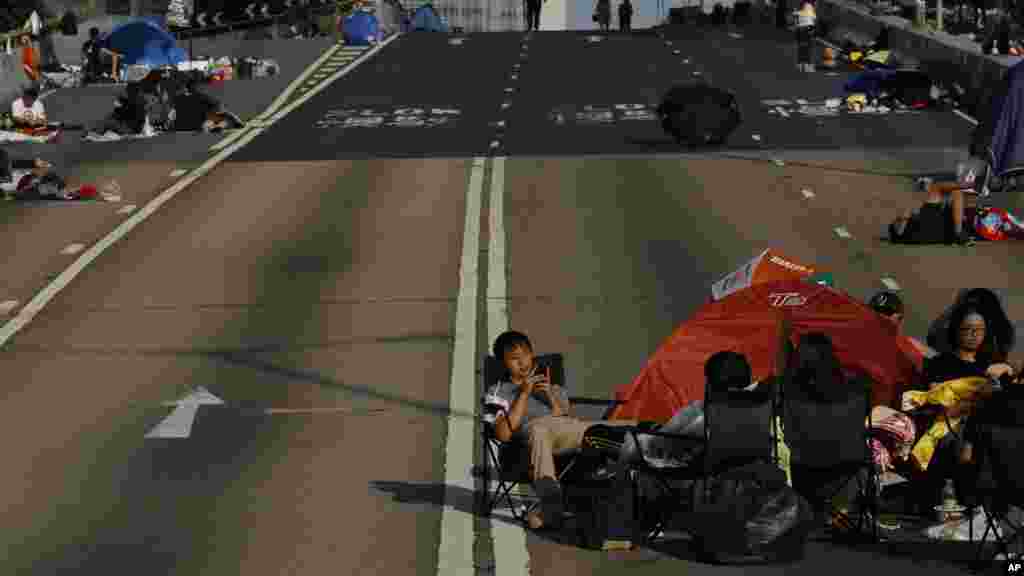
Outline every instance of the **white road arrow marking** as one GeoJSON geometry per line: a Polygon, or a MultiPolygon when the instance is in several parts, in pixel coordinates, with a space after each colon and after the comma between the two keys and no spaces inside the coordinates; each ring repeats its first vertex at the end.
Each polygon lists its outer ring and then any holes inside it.
{"type": "Polygon", "coordinates": [[[192,427],[200,405],[223,405],[224,401],[211,393],[205,387],[198,387],[195,391],[178,401],[164,403],[165,406],[176,406],[172,413],[146,434],[145,438],[149,439],[156,438],[189,438],[192,427]]]}

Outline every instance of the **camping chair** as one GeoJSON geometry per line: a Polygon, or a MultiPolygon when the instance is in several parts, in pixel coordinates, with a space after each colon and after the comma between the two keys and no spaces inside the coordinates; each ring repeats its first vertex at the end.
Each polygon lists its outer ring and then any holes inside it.
{"type": "Polygon", "coordinates": [[[979,482],[978,490],[987,525],[976,548],[975,563],[981,562],[988,535],[991,531],[996,540],[996,550],[989,559],[993,559],[1000,553],[1007,556],[1012,552],[1020,554],[1021,550],[1011,550],[1011,544],[1020,543],[1023,527],[1019,519],[1010,519],[1010,507],[1024,508],[1024,465],[1016,449],[1024,440],[1024,427],[1019,425],[990,423],[983,426],[979,434],[978,454],[982,466],[986,467],[991,476],[988,482],[979,482]]]}
{"type": "MultiPolygon", "coordinates": [[[[524,522],[527,513],[536,503],[527,504],[528,498],[522,494],[530,489],[528,449],[522,442],[514,439],[506,443],[498,440],[495,431],[495,423],[501,409],[486,403],[486,396],[482,401],[481,414],[481,464],[473,467],[473,475],[483,479],[485,485],[479,493],[481,514],[488,517],[499,503],[504,503],[509,507],[516,519],[524,522]]],[[[483,389],[485,393],[498,383],[505,371],[501,362],[493,356],[488,356],[484,359],[483,372],[483,389]]],[[[552,382],[566,386],[564,359],[562,354],[537,355],[536,360],[550,366],[552,382]]],[[[581,451],[573,451],[555,454],[555,463],[560,482],[570,479],[568,473],[575,467],[581,451]]],[[[604,407],[602,421],[619,401],[581,397],[569,397],[570,402],[576,412],[581,407],[604,407]]]]}
{"type": "Polygon", "coordinates": [[[813,504],[824,505],[825,510],[854,528],[849,515],[835,508],[830,502],[855,478],[857,482],[857,493],[855,497],[859,502],[861,511],[855,527],[857,533],[863,533],[864,524],[870,515],[872,542],[878,542],[878,500],[877,496],[878,476],[870,451],[870,387],[865,385],[863,390],[852,391],[848,399],[836,402],[818,402],[800,397],[791,390],[783,391],[783,430],[790,452],[793,487],[813,504]]]}
{"type": "MultiPolygon", "coordinates": [[[[774,458],[774,439],[772,431],[773,401],[774,392],[771,382],[762,382],[753,390],[712,391],[705,386],[704,421],[703,439],[642,428],[626,428],[635,441],[640,457],[637,461],[630,463],[635,479],[642,475],[652,478],[669,502],[680,502],[686,499],[683,493],[688,484],[690,491],[690,512],[696,511],[698,484],[704,492],[703,501],[707,501],[710,494],[710,480],[727,472],[755,462],[772,462],[774,458]],[[664,458],[650,454],[641,442],[639,437],[646,436],[665,439],[672,450],[672,455],[664,458]],[[680,449],[690,454],[693,458],[682,458],[678,456],[680,449]]],[[[645,510],[655,519],[650,529],[644,530],[647,541],[655,540],[669,525],[678,511],[672,506],[656,505],[654,510],[645,510]]],[[[637,512],[644,511],[638,505],[637,512]]]]}

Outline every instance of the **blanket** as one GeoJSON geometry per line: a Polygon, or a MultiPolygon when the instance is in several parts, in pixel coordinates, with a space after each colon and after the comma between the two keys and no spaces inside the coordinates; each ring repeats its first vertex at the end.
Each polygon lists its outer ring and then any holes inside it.
{"type": "MultiPolygon", "coordinates": [[[[931,404],[948,409],[966,402],[971,402],[992,389],[988,379],[979,377],[969,377],[940,383],[928,391],[908,391],[903,394],[904,404],[911,409],[931,404]]],[[[913,462],[919,471],[926,471],[940,441],[950,433],[960,429],[963,417],[955,418],[938,418],[917,442],[911,452],[913,462]]]]}

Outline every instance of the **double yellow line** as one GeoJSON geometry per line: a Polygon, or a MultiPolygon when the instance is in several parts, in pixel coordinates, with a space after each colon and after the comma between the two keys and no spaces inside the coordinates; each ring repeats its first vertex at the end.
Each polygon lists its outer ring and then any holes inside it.
{"type": "Polygon", "coordinates": [[[302,72],[296,79],[292,81],[280,95],[260,114],[246,122],[246,126],[230,134],[212,146],[210,150],[216,152],[229,146],[252,128],[264,127],[272,117],[326,61],[330,60],[333,56],[344,49],[344,45],[336,44],[328,49],[302,72]]]}

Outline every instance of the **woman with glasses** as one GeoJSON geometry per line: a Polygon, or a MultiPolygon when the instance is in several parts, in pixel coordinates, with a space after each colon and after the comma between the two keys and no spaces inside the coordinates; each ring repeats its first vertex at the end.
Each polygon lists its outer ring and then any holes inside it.
{"type": "MultiPolygon", "coordinates": [[[[996,341],[995,328],[985,315],[986,310],[974,300],[966,300],[955,307],[949,319],[946,336],[950,346],[934,358],[926,359],[921,387],[927,390],[946,382],[964,378],[979,377],[994,380],[1016,377],[1016,370],[1008,364],[996,341]]],[[[935,421],[959,421],[955,431],[944,436],[937,444],[924,476],[922,489],[918,492],[927,511],[940,501],[943,484],[948,477],[953,479],[959,501],[965,504],[971,497],[970,491],[975,474],[972,464],[972,450],[969,435],[963,434],[967,427],[964,419],[974,413],[976,396],[944,409],[945,413],[925,417],[923,425],[915,421],[917,430],[929,430],[935,421]]],[[[980,400],[992,394],[990,389],[981,393],[980,400]]]]}

